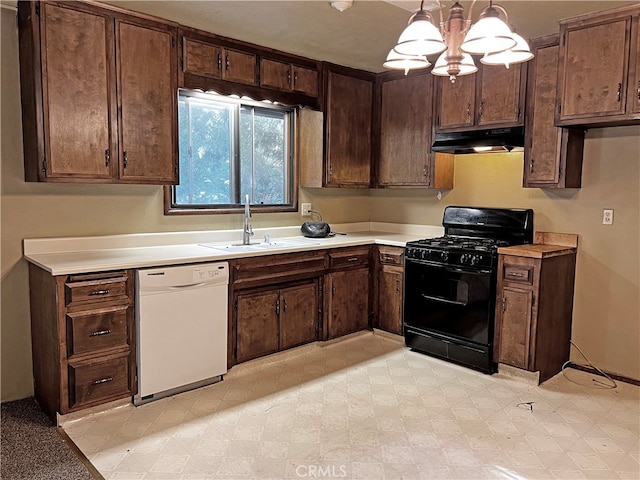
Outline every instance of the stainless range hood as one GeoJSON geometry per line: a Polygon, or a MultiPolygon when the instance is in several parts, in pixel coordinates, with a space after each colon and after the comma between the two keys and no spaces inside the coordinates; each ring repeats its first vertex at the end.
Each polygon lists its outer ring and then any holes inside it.
{"type": "Polygon", "coordinates": [[[511,127],[509,128],[502,128],[461,132],[439,133],[435,133],[435,141],[432,147],[432,152],[440,152],[456,154],[468,154],[490,152],[490,153],[516,151],[522,151],[524,146],[524,127],[511,127]]]}

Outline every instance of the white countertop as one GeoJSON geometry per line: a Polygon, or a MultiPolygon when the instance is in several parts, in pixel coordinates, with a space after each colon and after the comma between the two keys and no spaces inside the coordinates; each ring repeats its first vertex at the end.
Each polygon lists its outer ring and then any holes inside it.
{"type": "MultiPolygon", "coordinates": [[[[240,231],[175,232],[146,234],[116,235],[97,237],[75,237],[40,239],[27,239],[23,240],[24,256],[29,262],[37,265],[55,275],[62,275],[124,269],[218,261],[230,259],[370,244],[379,244],[403,247],[409,241],[442,235],[442,227],[361,222],[356,224],[332,225],[332,231],[347,233],[328,238],[306,239],[314,244],[238,252],[229,252],[200,245],[204,243],[237,243],[242,236],[240,231]]],[[[299,227],[279,227],[272,229],[255,229],[254,241],[261,241],[268,234],[272,242],[281,239],[305,239],[299,233],[299,227]]]]}

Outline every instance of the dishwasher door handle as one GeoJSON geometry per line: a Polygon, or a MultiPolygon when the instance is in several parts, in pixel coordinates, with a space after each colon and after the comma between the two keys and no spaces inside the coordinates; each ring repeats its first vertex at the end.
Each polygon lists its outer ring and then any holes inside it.
{"type": "Polygon", "coordinates": [[[188,285],[170,286],[167,288],[171,289],[176,289],[178,290],[187,288],[198,287],[206,285],[206,282],[199,282],[201,283],[187,284],[188,285]]]}

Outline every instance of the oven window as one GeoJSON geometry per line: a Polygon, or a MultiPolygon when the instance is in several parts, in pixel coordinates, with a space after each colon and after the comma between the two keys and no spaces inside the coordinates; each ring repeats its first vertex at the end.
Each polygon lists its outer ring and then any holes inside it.
{"type": "Polygon", "coordinates": [[[407,259],[406,264],[405,325],[425,331],[437,333],[488,346],[492,331],[493,313],[494,303],[490,300],[496,295],[492,285],[491,274],[472,271],[459,271],[452,267],[428,265],[407,259]]]}

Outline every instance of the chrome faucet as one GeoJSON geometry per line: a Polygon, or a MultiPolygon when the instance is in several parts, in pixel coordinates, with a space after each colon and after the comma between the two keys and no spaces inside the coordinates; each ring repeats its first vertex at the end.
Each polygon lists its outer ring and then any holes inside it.
{"type": "Polygon", "coordinates": [[[250,239],[254,234],[250,222],[251,215],[250,211],[249,194],[246,194],[245,199],[244,219],[243,234],[243,245],[250,245],[250,239]]]}

